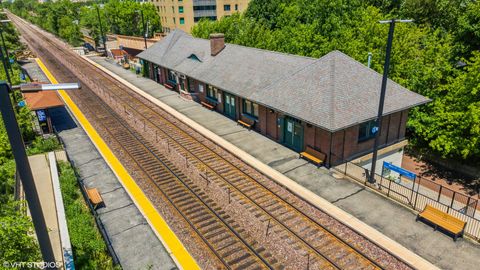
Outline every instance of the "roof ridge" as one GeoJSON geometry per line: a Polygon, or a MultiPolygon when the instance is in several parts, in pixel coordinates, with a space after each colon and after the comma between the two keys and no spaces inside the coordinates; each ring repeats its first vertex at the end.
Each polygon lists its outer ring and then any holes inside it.
{"type": "MultiPolygon", "coordinates": [[[[225,43],[225,45],[240,47],[248,49],[260,51],[267,52],[280,55],[289,56],[294,57],[307,59],[314,60],[316,60],[320,58],[316,58],[307,56],[293,54],[282,52],[265,49],[258,48],[254,47],[251,47],[243,45],[231,43],[225,43]]],[[[191,35],[187,33],[186,33],[188,36],[194,39],[206,41],[209,41],[209,39],[194,37],[191,35]]]]}
{"type": "Polygon", "coordinates": [[[328,115],[330,116],[329,123],[330,121],[330,126],[333,127],[334,125],[335,113],[335,88],[336,86],[335,81],[336,77],[335,79],[336,58],[334,54],[333,53],[339,51],[335,51],[331,52],[333,57],[332,57],[330,65],[331,70],[330,73],[330,81],[331,79],[330,86],[329,84],[331,93],[329,99],[330,97],[330,112],[332,112],[328,115]]]}
{"type": "MultiPolygon", "coordinates": [[[[354,60],[351,62],[357,64],[355,65],[361,66],[362,69],[367,70],[369,72],[379,76],[382,76],[382,74],[378,72],[373,69],[368,67],[364,64],[357,60],[338,50],[336,50],[332,52],[337,52],[343,56],[352,59],[350,60],[354,60]]],[[[388,81],[388,83],[392,83],[411,92],[415,93],[417,93],[412,91],[391,79],[387,77],[388,81]]]]}
{"type": "Polygon", "coordinates": [[[173,34],[171,39],[166,48],[164,53],[161,57],[162,60],[163,58],[172,47],[177,43],[180,38],[185,37],[191,36],[181,30],[177,29],[176,29],[171,33],[173,34]]]}
{"type": "Polygon", "coordinates": [[[284,74],[280,75],[276,78],[283,78],[279,80],[275,80],[271,83],[260,89],[262,90],[266,90],[272,86],[292,78],[295,74],[296,75],[302,71],[303,71],[309,67],[321,61],[325,60],[326,57],[332,53],[331,51],[330,53],[328,53],[319,58],[316,58],[315,61],[312,62],[300,67],[290,75],[285,76],[284,74]]]}

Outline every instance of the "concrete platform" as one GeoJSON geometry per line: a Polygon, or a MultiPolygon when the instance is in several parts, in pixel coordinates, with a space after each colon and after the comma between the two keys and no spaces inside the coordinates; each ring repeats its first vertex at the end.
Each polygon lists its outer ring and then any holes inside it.
{"type": "Polygon", "coordinates": [[[63,262],[63,252],[60,237],[57,215],[57,209],[55,203],[55,198],[51,176],[49,161],[45,154],[38,154],[40,155],[29,156],[28,158],[31,168],[41,207],[46,225],[48,229],[48,233],[56,262],[63,262]]]}
{"type": "MultiPolygon", "coordinates": [[[[157,269],[168,270],[177,268],[169,253],[158,238],[110,168],[92,143],[90,139],[66,108],[56,108],[51,110],[52,124],[65,145],[65,149],[73,164],[77,169],[81,179],[87,187],[94,187],[98,188],[105,202],[106,207],[98,209],[97,213],[103,224],[123,269],[157,269]]],[[[33,66],[34,72],[29,73],[31,77],[39,76],[38,81],[48,81],[43,73],[38,73],[33,66]]]]}
{"type": "Polygon", "coordinates": [[[337,206],[417,254],[443,269],[475,269],[480,263],[480,245],[464,239],[453,242],[452,238],[439,232],[434,232],[430,226],[420,222],[415,222],[415,213],[396,203],[351,181],[332,177],[327,169],[316,167],[298,158],[298,154],[283,146],[255,132],[240,127],[233,121],[215,112],[210,111],[193,102],[184,100],[175,93],[149,79],[140,77],[103,58],[97,57],[90,58],[135,86],[173,108],[187,117],[241,149],[267,165],[288,177],[315,194],[337,206]]]}

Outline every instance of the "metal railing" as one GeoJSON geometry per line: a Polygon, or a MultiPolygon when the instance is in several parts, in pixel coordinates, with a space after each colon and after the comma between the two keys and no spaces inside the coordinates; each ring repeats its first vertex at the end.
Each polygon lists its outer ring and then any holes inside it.
{"type": "Polygon", "coordinates": [[[216,10],[194,10],[194,17],[212,17],[217,15],[216,12],[216,10]]]}
{"type": "Polygon", "coordinates": [[[426,205],[430,205],[439,209],[466,222],[465,234],[479,241],[480,239],[480,214],[478,210],[480,209],[479,200],[473,197],[458,192],[427,179],[417,176],[416,180],[411,180],[405,177],[395,178],[395,179],[375,174],[376,185],[367,184],[367,179],[370,172],[369,170],[351,162],[347,162],[332,168],[337,171],[395,200],[416,211],[422,211],[426,205]]]}
{"type": "Polygon", "coordinates": [[[215,6],[216,4],[216,0],[193,0],[193,6],[211,6],[209,5],[215,6]]]}

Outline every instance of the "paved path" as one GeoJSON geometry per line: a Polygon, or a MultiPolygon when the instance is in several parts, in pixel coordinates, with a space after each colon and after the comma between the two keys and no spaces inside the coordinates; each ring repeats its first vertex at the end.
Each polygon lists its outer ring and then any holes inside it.
{"type": "Polygon", "coordinates": [[[464,239],[453,242],[452,238],[439,232],[434,232],[432,228],[422,222],[415,222],[415,214],[406,208],[351,181],[332,177],[326,168],[318,168],[297,158],[298,154],[283,146],[253,131],[249,131],[240,127],[233,121],[215,112],[210,111],[193,102],[182,99],[176,93],[169,90],[151,80],[140,77],[129,71],[123,69],[117,65],[99,57],[92,57],[91,59],[153,96],[235,145],[276,170],[283,173],[288,177],[339,207],[443,269],[476,269],[480,262],[480,246],[464,239]]]}
{"type": "MultiPolygon", "coordinates": [[[[85,132],[76,122],[66,108],[56,108],[50,110],[54,128],[65,145],[65,149],[71,161],[77,169],[82,180],[87,187],[94,187],[98,188],[105,202],[106,207],[98,209],[97,213],[104,226],[123,269],[160,269],[165,270],[176,269],[176,265],[141,213],[134,204],[109,167],[94,146],[85,132]]],[[[33,70],[29,75],[39,81],[48,81],[45,75],[37,70],[37,65],[27,65],[28,71],[33,70]]]]}
{"type": "Polygon", "coordinates": [[[54,194],[49,163],[48,157],[44,154],[41,154],[28,157],[38,195],[45,222],[49,232],[48,233],[52,247],[55,259],[58,262],[63,262],[63,253],[60,238],[57,216],[54,194]]]}

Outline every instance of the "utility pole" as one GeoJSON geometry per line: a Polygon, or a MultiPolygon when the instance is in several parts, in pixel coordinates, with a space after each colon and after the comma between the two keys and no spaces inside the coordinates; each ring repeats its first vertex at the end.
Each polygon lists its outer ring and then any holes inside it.
{"type": "Polygon", "coordinates": [[[100,29],[101,36],[103,43],[106,57],[107,55],[108,57],[106,42],[106,38],[104,34],[101,18],[98,5],[96,5],[97,16],[98,18],[100,29]]]}
{"type": "Polygon", "coordinates": [[[22,137],[9,95],[10,89],[9,85],[4,80],[0,84],[0,108],[15,160],[17,171],[21,180],[30,211],[31,216],[34,224],[35,230],[40,247],[44,262],[48,263],[55,262],[55,259],[48,233],[48,229],[45,222],[36,188],[26,152],[24,143],[22,137]]]}
{"type": "Polygon", "coordinates": [[[142,25],[143,31],[144,43],[145,51],[147,48],[147,34],[145,22],[144,17],[143,9],[139,10],[136,11],[141,13],[142,25]]]}
{"type": "Polygon", "coordinates": [[[375,183],[375,174],[376,164],[378,157],[378,150],[381,128],[382,130],[382,118],[384,106],[385,97],[386,93],[386,87],[388,79],[388,75],[390,63],[390,58],[393,39],[395,24],[400,22],[401,23],[406,23],[414,21],[412,20],[407,20],[391,19],[393,20],[380,21],[381,24],[390,24],[387,43],[385,60],[384,67],[381,89],[379,105],[378,112],[376,120],[376,128],[374,144],[373,150],[372,163],[369,177],[368,182],[372,184],[375,183]]]}

